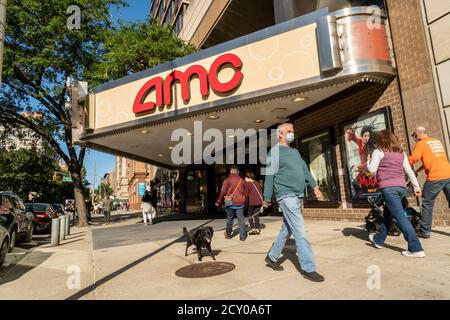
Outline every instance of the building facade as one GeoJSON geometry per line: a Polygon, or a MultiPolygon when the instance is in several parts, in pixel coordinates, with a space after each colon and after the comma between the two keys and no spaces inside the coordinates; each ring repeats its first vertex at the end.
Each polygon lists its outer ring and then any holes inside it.
{"type": "MultiPolygon", "coordinates": [[[[377,131],[391,128],[398,136],[409,154],[415,146],[410,135],[416,126],[425,126],[431,136],[439,139],[448,147],[447,102],[448,74],[445,70],[450,52],[447,37],[443,36],[449,8],[431,0],[344,1],[340,0],[296,1],[291,0],[169,1],[152,2],[151,18],[167,25],[182,24],[175,32],[181,37],[203,50],[170,63],[98,87],[90,97],[89,130],[81,136],[81,142],[98,149],[127,156],[179,172],[171,188],[178,191],[179,211],[189,214],[198,212],[217,213],[214,204],[221,184],[233,162],[227,158],[223,165],[196,158],[195,148],[209,145],[201,140],[206,129],[214,129],[228,137],[227,129],[271,129],[286,121],[294,123],[297,139],[295,145],[305,159],[324,194],[324,199],[318,201],[307,189],[304,216],[314,219],[361,221],[368,213],[367,197],[378,194],[376,179],[366,171],[367,156],[375,147],[373,140],[377,131]],[[175,159],[173,149],[178,147],[172,136],[178,129],[183,129],[178,141],[188,141],[194,155],[180,162],[175,159]],[[102,105],[113,100],[110,111],[117,114],[127,114],[127,122],[117,122],[102,118],[102,105]],[[168,17],[170,7],[178,8],[168,17]],[[131,98],[125,92],[136,92],[131,98]],[[200,144],[194,139],[200,136],[200,144]]],[[[436,203],[434,221],[438,225],[450,224],[450,210],[442,194],[436,203]]],[[[247,156],[240,171],[251,170],[259,176],[261,164],[250,164],[247,156]]],[[[226,140],[222,151],[239,144],[239,137],[231,134],[232,140],[226,140]]],[[[417,204],[414,198],[409,198],[411,206],[417,204]]],[[[422,184],[426,177],[419,175],[422,184]]],[[[244,135],[244,144],[249,144],[244,135]]]]}
{"type": "MultiPolygon", "coordinates": [[[[3,149],[7,151],[15,149],[35,149],[39,152],[44,152],[44,140],[32,130],[28,128],[24,127],[14,127],[14,133],[11,133],[5,129],[5,128],[0,122],[0,150],[3,149]]],[[[43,114],[35,112],[23,112],[22,115],[28,118],[35,119],[41,119],[43,114]]]]}
{"type": "Polygon", "coordinates": [[[110,182],[113,192],[114,197],[121,199],[128,199],[129,195],[128,183],[127,168],[127,158],[120,156],[116,156],[115,161],[115,166],[110,175],[110,182]]]}

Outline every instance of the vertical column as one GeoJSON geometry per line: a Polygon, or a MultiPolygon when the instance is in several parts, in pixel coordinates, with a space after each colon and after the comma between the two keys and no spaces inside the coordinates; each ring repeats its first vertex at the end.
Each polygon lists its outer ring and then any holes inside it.
{"type": "Polygon", "coordinates": [[[216,211],[215,202],[217,197],[215,189],[215,167],[214,165],[210,165],[208,166],[207,167],[207,205],[208,215],[212,215],[217,212],[216,211]]]}
{"type": "Polygon", "coordinates": [[[7,0],[0,0],[0,84],[2,81],[2,69],[3,61],[4,41],[5,36],[6,20],[6,10],[7,0]]]}
{"type": "Polygon", "coordinates": [[[180,213],[185,214],[187,213],[186,207],[187,187],[187,171],[184,169],[180,169],[180,181],[179,185],[180,189],[180,213]]]}

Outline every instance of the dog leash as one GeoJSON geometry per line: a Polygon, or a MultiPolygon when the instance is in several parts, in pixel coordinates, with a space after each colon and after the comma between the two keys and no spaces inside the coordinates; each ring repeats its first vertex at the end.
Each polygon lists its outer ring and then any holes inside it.
{"type": "MultiPolygon", "coordinates": [[[[257,216],[258,215],[263,213],[265,209],[263,205],[261,205],[261,209],[259,211],[248,217],[245,217],[244,220],[247,221],[248,221],[253,218],[257,216]]],[[[234,228],[234,227],[239,225],[239,222],[235,224],[233,224],[232,228],[234,228]]],[[[220,230],[226,230],[226,228],[222,229],[220,230]]]]}
{"type": "Polygon", "coordinates": [[[257,216],[258,215],[263,213],[264,211],[264,207],[262,204],[261,207],[259,211],[248,217],[245,217],[245,221],[246,219],[247,221],[257,216]]]}

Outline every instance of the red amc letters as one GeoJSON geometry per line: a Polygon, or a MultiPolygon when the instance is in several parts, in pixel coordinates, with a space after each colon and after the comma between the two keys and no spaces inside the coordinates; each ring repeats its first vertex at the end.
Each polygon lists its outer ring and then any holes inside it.
{"type": "Polygon", "coordinates": [[[134,101],[133,108],[133,113],[139,113],[152,110],[156,107],[169,106],[172,104],[172,87],[175,82],[179,81],[181,85],[181,94],[184,101],[190,101],[190,81],[193,76],[198,76],[200,83],[200,92],[203,97],[209,96],[209,91],[210,85],[216,93],[226,93],[234,90],[239,86],[243,79],[243,74],[241,71],[243,63],[239,57],[234,54],[228,53],[220,56],[215,59],[210,68],[208,73],[204,67],[199,65],[193,65],[183,72],[179,71],[174,71],[168,75],[165,79],[158,77],[153,78],[144,84],[139,91],[134,101]],[[219,81],[218,74],[223,67],[228,64],[232,65],[235,72],[231,80],[224,83],[219,81]],[[156,101],[144,102],[151,90],[155,90],[156,96],[156,101]]]}

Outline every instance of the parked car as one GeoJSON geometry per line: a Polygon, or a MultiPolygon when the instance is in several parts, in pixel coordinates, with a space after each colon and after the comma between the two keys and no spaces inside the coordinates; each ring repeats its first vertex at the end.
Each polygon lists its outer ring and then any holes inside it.
{"type": "Polygon", "coordinates": [[[11,252],[17,241],[31,242],[35,223],[35,218],[31,212],[27,211],[25,206],[20,198],[16,194],[12,192],[0,191],[0,215],[6,218],[6,220],[3,225],[8,231],[10,240],[9,249],[11,252]]]}
{"type": "Polygon", "coordinates": [[[51,204],[52,206],[59,215],[64,215],[66,214],[64,206],[65,205],[53,203],[51,204]]]}
{"type": "Polygon", "coordinates": [[[27,209],[34,215],[36,221],[35,224],[35,231],[40,231],[51,232],[51,226],[53,218],[57,218],[60,216],[52,206],[51,204],[47,203],[26,203],[25,205],[27,209]]]}
{"type": "Polygon", "coordinates": [[[9,241],[10,243],[9,237],[9,233],[7,229],[3,226],[3,223],[6,223],[6,218],[2,216],[0,216],[0,267],[2,267],[6,258],[6,256],[9,251],[9,241]]]}

